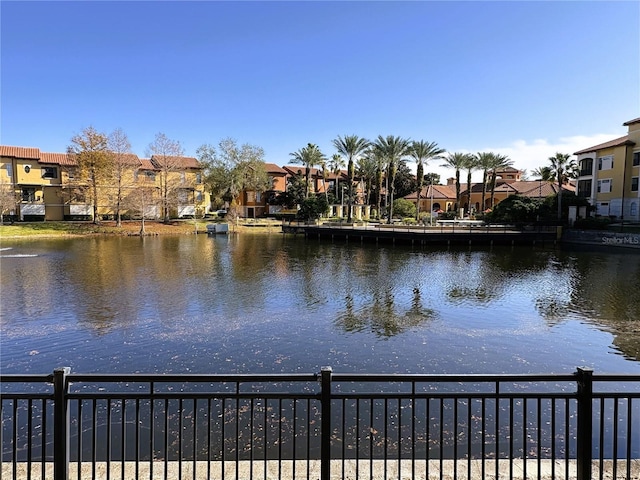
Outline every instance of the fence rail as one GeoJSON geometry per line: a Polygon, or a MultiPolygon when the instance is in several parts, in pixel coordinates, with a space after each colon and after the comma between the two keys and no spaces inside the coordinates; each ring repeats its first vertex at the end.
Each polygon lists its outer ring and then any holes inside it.
{"type": "Polygon", "coordinates": [[[317,374],[211,375],[72,374],[67,367],[56,369],[52,375],[2,375],[0,411],[1,479],[66,479],[185,478],[255,479],[412,478],[438,479],[530,478],[579,479],[640,478],[640,375],[595,375],[586,368],[567,375],[391,375],[334,373],[327,367],[317,374]]]}

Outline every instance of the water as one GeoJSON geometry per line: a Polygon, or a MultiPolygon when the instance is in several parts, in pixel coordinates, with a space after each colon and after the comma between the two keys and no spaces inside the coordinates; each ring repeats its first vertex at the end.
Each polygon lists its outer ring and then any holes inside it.
{"type": "Polygon", "coordinates": [[[70,366],[75,373],[139,372],[240,373],[281,372],[316,372],[324,365],[331,365],[336,372],[463,373],[570,373],[578,366],[592,367],[596,372],[640,373],[640,255],[626,253],[574,252],[523,247],[452,249],[444,247],[417,248],[321,242],[275,234],[220,237],[86,238],[3,242],[1,251],[1,313],[0,368],[3,373],[49,373],[57,366],[70,366]]]}

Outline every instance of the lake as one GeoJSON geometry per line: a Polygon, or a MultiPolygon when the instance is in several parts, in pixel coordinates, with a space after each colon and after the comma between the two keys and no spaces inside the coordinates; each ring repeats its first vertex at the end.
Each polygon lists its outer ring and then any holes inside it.
{"type": "Polygon", "coordinates": [[[1,313],[0,368],[3,373],[49,373],[58,366],[70,366],[75,373],[140,372],[217,373],[314,372],[329,364],[335,372],[454,373],[571,373],[578,366],[589,366],[597,373],[640,373],[640,255],[628,253],[579,252],[537,247],[478,247],[464,248],[361,245],[312,240],[279,234],[248,234],[211,237],[200,235],[144,238],[124,237],[17,240],[3,240],[1,253],[1,313]]]}

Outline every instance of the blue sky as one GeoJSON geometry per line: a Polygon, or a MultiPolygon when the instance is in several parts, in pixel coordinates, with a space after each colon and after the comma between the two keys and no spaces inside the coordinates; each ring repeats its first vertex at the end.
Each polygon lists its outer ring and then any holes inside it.
{"type": "MultiPolygon", "coordinates": [[[[331,142],[337,135],[354,134],[369,138],[390,134],[436,142],[448,151],[494,151],[509,154],[516,167],[530,170],[543,164],[557,151],[569,153],[627,133],[621,123],[640,116],[640,2],[624,2],[452,2],[142,2],[14,2],[1,1],[1,108],[0,140],[1,144],[39,147],[42,151],[64,152],[72,136],[90,125],[107,133],[120,126],[128,135],[135,153],[142,156],[158,131],[181,143],[187,155],[195,155],[198,146],[228,137],[265,148],[265,160],[281,165],[290,162],[289,154],[310,142],[318,144],[327,157],[335,153],[331,142]]],[[[426,168],[447,177],[452,174],[435,164],[426,168]]]]}

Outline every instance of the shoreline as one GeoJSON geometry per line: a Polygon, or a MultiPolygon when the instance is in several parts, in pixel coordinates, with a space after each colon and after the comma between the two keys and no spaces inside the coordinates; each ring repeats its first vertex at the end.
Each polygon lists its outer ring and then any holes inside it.
{"type": "MultiPolygon", "coordinates": [[[[140,221],[123,221],[121,227],[117,227],[115,221],[103,221],[97,224],[89,222],[21,222],[12,224],[6,223],[0,226],[0,240],[19,240],[84,237],[93,236],[115,236],[140,237],[140,221]]],[[[145,221],[145,236],[152,236],[207,234],[206,225],[214,223],[226,223],[224,222],[213,222],[205,220],[178,220],[173,220],[168,223],[160,221],[145,221]]],[[[244,222],[238,225],[230,223],[229,234],[282,233],[280,222],[267,223],[261,220],[260,223],[252,222],[244,222]]]]}

